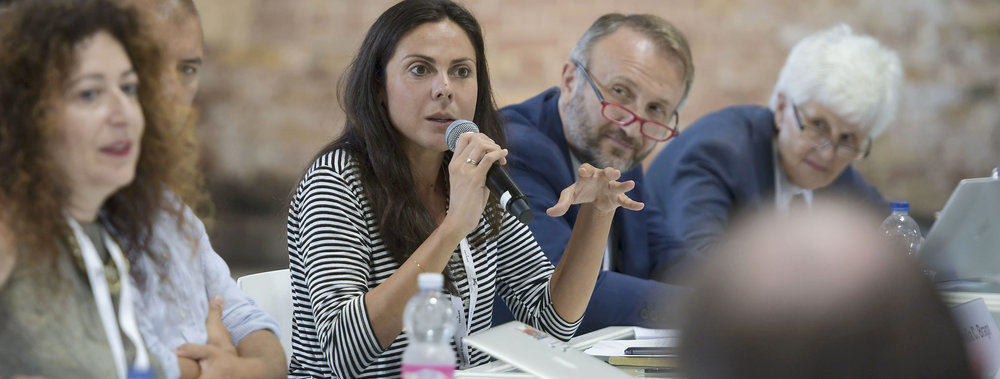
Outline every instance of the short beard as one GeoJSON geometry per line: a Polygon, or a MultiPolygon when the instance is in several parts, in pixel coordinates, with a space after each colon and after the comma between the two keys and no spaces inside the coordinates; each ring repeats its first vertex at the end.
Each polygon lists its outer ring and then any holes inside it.
{"type": "MultiPolygon", "coordinates": [[[[600,146],[601,141],[604,134],[593,123],[586,119],[587,113],[585,109],[583,93],[580,88],[576,88],[567,105],[563,122],[569,126],[566,138],[571,149],[583,163],[588,163],[598,168],[612,167],[623,172],[633,169],[641,159],[635,154],[627,158],[623,158],[616,156],[607,156],[602,153],[600,146]]],[[[618,137],[626,141],[631,140],[622,132],[618,137]]],[[[617,153],[622,150],[615,146],[611,152],[617,153]]],[[[636,149],[641,148],[641,140],[637,145],[636,149]]],[[[648,155],[647,150],[642,156],[648,155]]]]}

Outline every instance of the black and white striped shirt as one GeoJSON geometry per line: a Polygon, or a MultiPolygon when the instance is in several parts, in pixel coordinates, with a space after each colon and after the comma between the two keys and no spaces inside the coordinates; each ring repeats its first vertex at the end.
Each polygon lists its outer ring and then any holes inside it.
{"type": "MultiPolygon", "coordinates": [[[[290,365],[290,377],[309,376],[356,378],[399,376],[402,353],[408,344],[406,333],[401,333],[389,347],[383,350],[378,343],[364,305],[365,294],[386,280],[398,267],[382,242],[373,212],[363,190],[356,162],[346,151],[336,150],[317,159],[301,181],[291,203],[287,228],[293,303],[293,353],[290,365]]],[[[508,214],[504,214],[500,236],[484,244],[471,246],[479,299],[474,309],[468,309],[469,283],[465,277],[455,283],[465,303],[465,315],[473,314],[470,334],[487,328],[491,325],[493,298],[497,291],[512,310],[516,318],[564,340],[569,340],[580,322],[568,322],[559,317],[552,304],[549,289],[553,268],[535,241],[528,228],[508,214]]],[[[478,226],[467,238],[470,242],[489,230],[488,225],[482,217],[478,226]]],[[[474,365],[486,363],[489,356],[472,349],[469,364],[474,365]]]]}

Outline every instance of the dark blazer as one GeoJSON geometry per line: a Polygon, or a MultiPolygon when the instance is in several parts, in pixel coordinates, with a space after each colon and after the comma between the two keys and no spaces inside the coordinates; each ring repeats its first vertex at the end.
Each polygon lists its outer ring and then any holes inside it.
{"type": "MultiPolygon", "coordinates": [[[[547,257],[555,264],[559,262],[570,236],[579,209],[578,205],[572,206],[563,217],[553,218],[546,215],[545,210],[555,204],[562,190],[575,182],[575,169],[572,165],[558,110],[559,89],[553,88],[522,103],[505,107],[501,111],[505,121],[505,130],[509,144],[508,167],[514,180],[527,195],[535,217],[529,227],[547,257]]],[[[662,213],[656,205],[647,202],[643,211],[616,210],[610,233],[619,253],[613,257],[614,271],[600,272],[582,324],[578,330],[579,334],[614,325],[637,325],[658,326],[666,315],[654,309],[657,304],[670,302],[681,289],[651,280],[660,265],[669,261],[665,254],[670,248],[662,213]]],[[[622,174],[621,181],[634,180],[637,187],[627,194],[636,201],[645,201],[642,168],[638,167],[622,174]]],[[[512,319],[505,306],[494,306],[494,324],[503,323],[512,319]]]]}
{"type": "MultiPolygon", "coordinates": [[[[775,135],[774,114],[769,108],[755,106],[734,106],[706,115],[691,125],[665,147],[648,169],[646,185],[647,199],[663,208],[673,239],[682,242],[672,247],[671,255],[685,258],[702,256],[713,248],[723,234],[734,213],[756,210],[775,206],[774,194],[775,181],[773,143],[775,135]]],[[[887,212],[888,205],[875,188],[865,182],[856,170],[849,167],[829,185],[814,191],[814,199],[830,196],[855,198],[874,208],[887,212]]]]}

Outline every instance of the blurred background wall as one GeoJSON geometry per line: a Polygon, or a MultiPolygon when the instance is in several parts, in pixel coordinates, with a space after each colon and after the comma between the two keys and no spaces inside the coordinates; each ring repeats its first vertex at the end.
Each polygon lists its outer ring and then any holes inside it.
{"type": "MultiPolygon", "coordinates": [[[[556,84],[569,50],[594,19],[607,12],[654,13],[671,21],[685,33],[693,50],[696,74],[691,96],[681,114],[682,128],[711,111],[733,104],[765,104],[790,46],[805,35],[843,21],[898,51],[906,68],[901,107],[893,125],[875,142],[871,157],[855,166],[890,199],[911,201],[914,214],[928,225],[961,178],[987,176],[1000,162],[1000,1],[887,0],[806,1],[788,0],[463,0],[483,25],[498,104],[517,103],[556,84]]],[[[206,62],[196,103],[201,111],[200,128],[209,188],[216,206],[213,242],[218,252],[231,263],[234,275],[288,266],[285,239],[286,209],[290,193],[314,153],[339,133],[344,117],[335,97],[337,82],[374,19],[395,1],[373,0],[197,0],[205,30],[206,62]]]]}

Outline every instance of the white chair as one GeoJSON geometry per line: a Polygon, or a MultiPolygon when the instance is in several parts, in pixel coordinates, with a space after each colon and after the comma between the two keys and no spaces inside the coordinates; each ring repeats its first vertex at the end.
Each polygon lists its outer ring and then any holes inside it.
{"type": "Polygon", "coordinates": [[[290,361],[292,349],[291,343],[292,327],[292,302],[290,277],[288,268],[243,276],[237,279],[237,286],[254,300],[259,308],[276,319],[280,330],[280,341],[286,356],[286,361],[290,361]]]}

